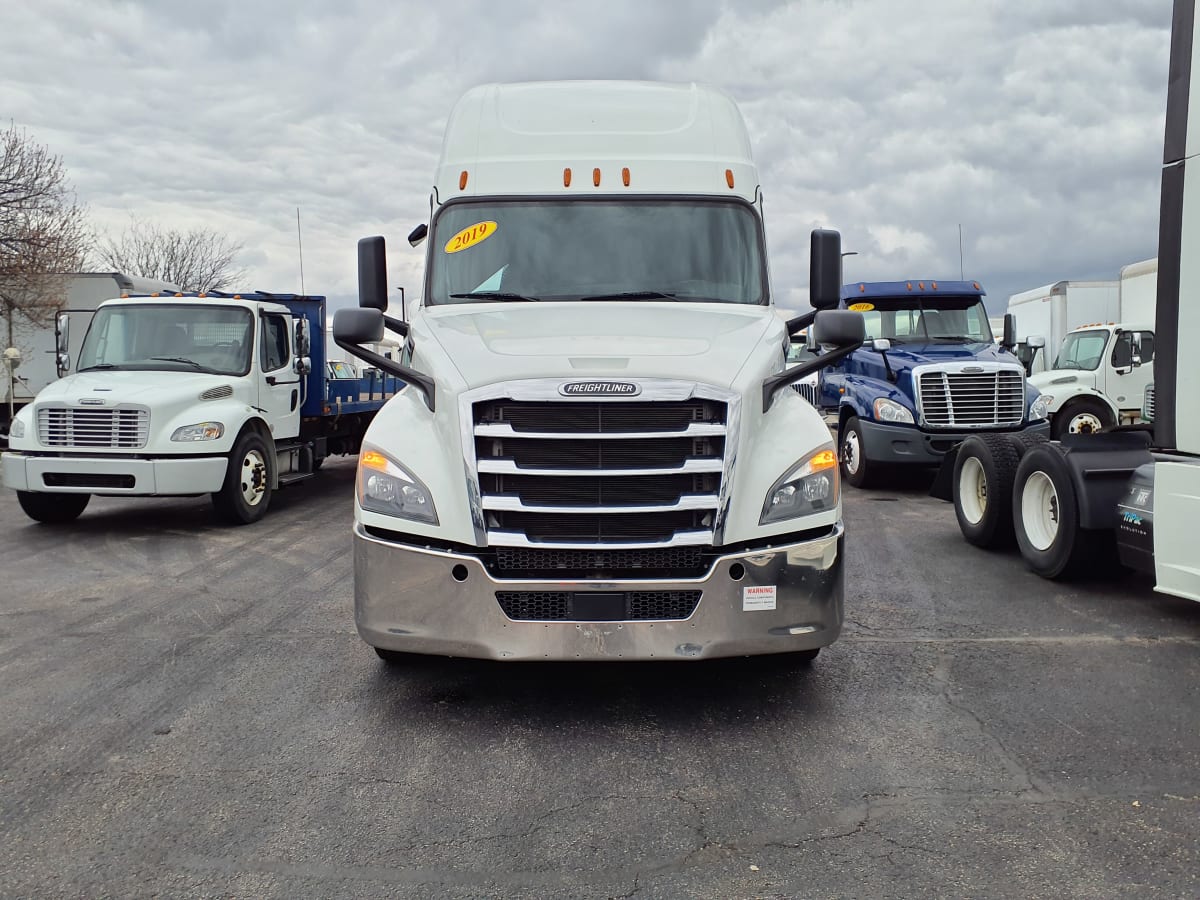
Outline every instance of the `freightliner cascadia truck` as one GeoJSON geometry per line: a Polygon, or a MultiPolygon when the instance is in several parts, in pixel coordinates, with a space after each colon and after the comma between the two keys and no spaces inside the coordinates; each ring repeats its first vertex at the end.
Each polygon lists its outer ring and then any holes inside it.
{"type": "Polygon", "coordinates": [[[431,219],[408,236],[411,244],[426,239],[424,287],[402,316],[388,315],[383,237],[359,241],[360,307],[337,312],[333,330],[339,345],[409,384],[375,418],[364,437],[354,505],[355,609],[359,634],[389,664],[412,652],[513,660],[692,660],[723,656],[791,652],[808,661],[838,636],[843,622],[844,538],[835,447],[819,413],[790,386],[860,345],[862,317],[837,309],[841,264],[837,232],[813,232],[810,301],[820,310],[788,321],[775,313],[766,259],[760,186],[741,114],[725,94],[699,86],[612,82],[488,85],[467,92],[450,114],[431,200],[431,219]],[[822,355],[789,367],[790,337],[809,326],[822,355]],[[405,338],[401,359],[393,363],[366,349],[388,328],[405,338]]]}
{"type": "Polygon", "coordinates": [[[29,517],[44,523],[70,522],[84,512],[92,495],[123,497],[210,495],[218,516],[231,524],[247,524],[263,517],[275,490],[310,477],[329,454],[356,454],[368,421],[398,386],[393,378],[337,378],[325,363],[325,297],[262,293],[210,294],[163,293],[115,298],[98,305],[75,360],[71,360],[69,314],[61,313],[57,324],[58,370],[75,372],[48,385],[15,416],[2,462],[3,483],[16,491],[20,505],[29,517]]]}
{"type": "Polygon", "coordinates": [[[1108,570],[1115,561],[1153,575],[1157,591],[1200,602],[1200,555],[1197,551],[1200,528],[1200,354],[1190,350],[1200,333],[1200,112],[1200,69],[1193,64],[1198,35],[1194,0],[1178,0],[1174,3],[1160,210],[1158,268],[1153,359],[1155,397],[1152,424],[1126,426],[1095,434],[1063,434],[1061,440],[1024,442],[1000,437],[970,438],[946,461],[954,473],[943,496],[953,500],[961,530],[968,540],[983,547],[1015,542],[1029,568],[1048,579],[1108,570]]]}
{"type": "MultiPolygon", "coordinates": [[[[994,342],[979,282],[910,280],[900,282],[850,283],[842,288],[842,305],[863,315],[869,343],[821,372],[820,407],[838,419],[841,469],[846,480],[858,488],[877,485],[894,466],[939,466],[944,455],[972,433],[1047,434],[1049,427],[1037,390],[1028,385],[1023,366],[1011,351],[1015,337],[1006,333],[999,346],[994,342]]],[[[1006,318],[1006,332],[1012,329],[1012,320],[1006,318]]]]}

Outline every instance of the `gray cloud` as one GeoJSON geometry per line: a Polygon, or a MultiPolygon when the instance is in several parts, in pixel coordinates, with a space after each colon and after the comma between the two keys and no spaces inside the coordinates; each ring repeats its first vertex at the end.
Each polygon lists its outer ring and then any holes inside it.
{"type": "Polygon", "coordinates": [[[740,101],[761,169],[776,288],[782,303],[803,304],[808,230],[815,225],[839,226],[846,237],[848,278],[957,277],[959,222],[963,225],[966,275],[983,279],[997,308],[1014,291],[1061,278],[1115,276],[1119,266],[1155,253],[1169,19],[1167,3],[1124,0],[1055,3],[841,0],[671,3],[464,2],[438,7],[415,3],[227,2],[46,0],[40,4],[8,5],[0,41],[0,108],[63,157],[99,225],[120,228],[130,211],[173,227],[214,226],[245,242],[256,288],[297,289],[296,207],[302,208],[306,288],[344,297],[354,292],[354,240],[367,233],[388,235],[394,283],[417,288],[423,259],[402,240],[412,225],[427,219],[430,184],[446,115],[457,96],[473,83],[548,78],[658,78],[716,83],[740,101]]]}

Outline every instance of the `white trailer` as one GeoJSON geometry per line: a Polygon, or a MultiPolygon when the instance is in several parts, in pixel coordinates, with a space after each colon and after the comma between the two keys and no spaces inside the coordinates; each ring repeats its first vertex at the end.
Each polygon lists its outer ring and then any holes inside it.
{"type": "Polygon", "coordinates": [[[1116,281],[1076,281],[1063,280],[1010,296],[1007,312],[1015,316],[1019,345],[1029,346],[1030,336],[1039,336],[1045,339],[1045,351],[1032,354],[1031,374],[1051,369],[1057,353],[1068,333],[1084,325],[1095,323],[1120,321],[1120,283],[1116,281]]]}
{"type": "Polygon", "coordinates": [[[76,360],[90,315],[102,302],[129,294],[179,290],[176,286],[166,282],[111,272],[70,273],[53,279],[58,296],[47,298],[49,313],[43,322],[34,322],[19,311],[14,314],[12,325],[13,340],[9,351],[9,322],[0,314],[0,339],[7,356],[20,361],[16,367],[0,369],[0,442],[7,436],[12,415],[33,400],[40,391],[65,373],[59,371],[56,358],[55,315],[58,310],[67,311],[70,318],[79,320],[71,333],[73,339],[68,350],[70,362],[76,360]]]}

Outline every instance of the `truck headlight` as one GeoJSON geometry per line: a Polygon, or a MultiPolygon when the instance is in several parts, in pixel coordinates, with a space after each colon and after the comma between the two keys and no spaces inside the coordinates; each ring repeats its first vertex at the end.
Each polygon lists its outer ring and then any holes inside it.
{"type": "Polygon", "coordinates": [[[195,442],[216,440],[222,437],[224,430],[223,424],[218,422],[204,422],[177,428],[172,434],[171,442],[195,442]]]}
{"type": "Polygon", "coordinates": [[[12,438],[24,438],[25,434],[25,423],[18,417],[14,417],[10,424],[9,435],[12,438]]]}
{"type": "Polygon", "coordinates": [[[1049,408],[1054,399],[1053,395],[1044,394],[1040,394],[1034,401],[1030,408],[1030,419],[1044,419],[1048,417],[1049,408]]]}
{"type": "Polygon", "coordinates": [[[876,420],[882,422],[908,424],[916,424],[911,411],[900,403],[886,398],[879,398],[874,401],[873,407],[876,420]]]}
{"type": "Polygon", "coordinates": [[[430,492],[421,482],[401,465],[379,451],[365,449],[360,453],[357,477],[357,491],[360,504],[365,510],[437,525],[438,519],[430,492]]]}
{"type": "Polygon", "coordinates": [[[791,468],[771,489],[766,498],[759,524],[764,525],[805,515],[834,509],[838,501],[839,480],[837,453],[829,446],[817,451],[791,468]]]}

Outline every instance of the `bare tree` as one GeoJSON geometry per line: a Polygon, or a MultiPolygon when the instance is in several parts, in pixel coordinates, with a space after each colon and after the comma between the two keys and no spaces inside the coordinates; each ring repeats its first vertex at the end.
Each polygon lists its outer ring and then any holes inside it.
{"type": "Polygon", "coordinates": [[[212,229],[197,227],[186,231],[163,228],[131,216],[130,226],[117,237],[108,236],[98,239],[96,252],[104,266],[125,274],[167,281],[186,291],[217,291],[243,281],[247,277],[246,269],[237,265],[236,260],[244,245],[212,229]]]}
{"type": "Polygon", "coordinates": [[[85,211],[69,184],[62,161],[12,123],[0,135],[2,154],[0,161],[0,306],[6,323],[6,346],[14,346],[17,315],[36,326],[50,324],[55,311],[65,304],[68,274],[80,270],[88,252],[90,240],[85,211]]]}

